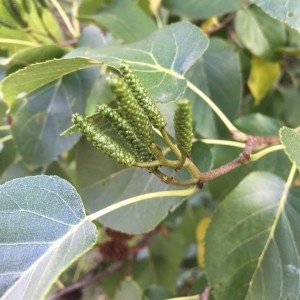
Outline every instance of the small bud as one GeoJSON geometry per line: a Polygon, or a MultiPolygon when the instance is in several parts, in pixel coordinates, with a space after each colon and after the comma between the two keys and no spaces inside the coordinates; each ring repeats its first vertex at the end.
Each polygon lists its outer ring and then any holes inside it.
{"type": "Polygon", "coordinates": [[[166,126],[166,122],[154,101],[150,97],[147,91],[136,75],[135,73],[129,64],[124,61],[120,63],[120,72],[124,80],[127,84],[138,103],[144,111],[148,117],[151,123],[155,128],[160,129],[166,126]]]}
{"type": "Polygon", "coordinates": [[[177,146],[178,148],[182,154],[182,155],[186,155],[191,151],[193,134],[192,125],[192,114],[191,107],[190,103],[188,99],[182,99],[184,100],[179,100],[179,101],[175,110],[174,120],[175,138],[176,136],[177,146]]]}
{"type": "Polygon", "coordinates": [[[73,114],[72,121],[78,131],[82,132],[86,137],[95,147],[115,161],[126,166],[133,166],[136,162],[134,156],[119,145],[111,138],[105,134],[101,131],[95,126],[79,114],[73,114]]]}
{"type": "Polygon", "coordinates": [[[109,85],[111,89],[116,96],[116,99],[122,115],[126,119],[133,129],[138,138],[147,146],[153,142],[154,138],[153,130],[150,122],[148,118],[135,99],[132,94],[125,82],[119,77],[112,74],[110,78],[108,79],[109,85]]]}

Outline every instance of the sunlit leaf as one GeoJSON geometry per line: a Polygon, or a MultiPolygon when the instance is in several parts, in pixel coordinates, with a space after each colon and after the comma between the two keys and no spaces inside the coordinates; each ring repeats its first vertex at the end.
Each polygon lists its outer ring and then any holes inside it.
{"type": "Polygon", "coordinates": [[[219,207],[213,217],[206,235],[205,261],[207,274],[216,300],[227,299],[243,300],[272,299],[296,299],[299,295],[299,276],[300,242],[299,236],[300,220],[300,188],[288,188],[282,179],[272,174],[263,172],[259,172],[251,174],[241,182],[219,207]]]}
{"type": "Polygon", "coordinates": [[[86,218],[81,200],[75,189],[66,181],[54,176],[34,176],[14,180],[0,186],[0,216],[1,230],[0,241],[1,263],[0,290],[1,299],[41,299],[49,289],[52,283],[65,268],[96,243],[96,227],[86,218]]]}
{"type": "Polygon", "coordinates": [[[267,61],[261,58],[256,57],[252,57],[251,62],[251,72],[247,82],[250,90],[255,100],[255,104],[258,105],[260,102],[268,92],[278,77],[280,73],[280,64],[277,62],[273,62],[267,61]]]}

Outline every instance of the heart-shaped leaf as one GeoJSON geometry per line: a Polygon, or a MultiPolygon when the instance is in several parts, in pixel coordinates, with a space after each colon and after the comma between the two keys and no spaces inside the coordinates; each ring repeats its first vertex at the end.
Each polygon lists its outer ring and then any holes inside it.
{"type": "Polygon", "coordinates": [[[51,285],[61,272],[77,258],[94,245],[97,235],[96,227],[86,217],[80,197],[74,188],[66,181],[54,176],[33,176],[14,180],[0,186],[0,223],[1,227],[0,242],[1,265],[0,272],[0,291],[1,299],[41,299],[49,289],[51,285]]]}

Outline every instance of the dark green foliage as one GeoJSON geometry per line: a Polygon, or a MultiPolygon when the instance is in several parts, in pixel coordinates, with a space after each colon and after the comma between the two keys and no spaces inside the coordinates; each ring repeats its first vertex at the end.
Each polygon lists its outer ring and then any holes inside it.
{"type": "Polygon", "coordinates": [[[134,132],[132,128],[128,122],[114,110],[105,104],[98,106],[98,112],[108,120],[116,131],[117,131],[124,141],[126,141],[133,151],[136,157],[140,161],[150,161],[154,159],[153,155],[150,151],[138,138],[134,132]]]}
{"type": "Polygon", "coordinates": [[[155,128],[160,129],[166,126],[167,123],[155,103],[150,97],[148,93],[143,85],[137,77],[135,73],[129,64],[123,61],[120,65],[120,71],[122,76],[129,87],[131,91],[138,103],[142,108],[152,124],[155,128]]]}
{"type": "Polygon", "coordinates": [[[92,124],[82,116],[78,114],[74,114],[72,120],[73,124],[76,126],[77,130],[83,133],[86,137],[95,147],[115,161],[126,166],[131,166],[135,164],[135,159],[133,155],[128,152],[123,148],[117,144],[114,140],[99,130],[96,126],[92,124]]]}
{"type": "Polygon", "coordinates": [[[129,122],[137,136],[145,145],[149,145],[154,140],[154,136],[151,124],[144,112],[138,104],[127,85],[122,79],[117,76],[112,74],[108,81],[110,87],[116,96],[117,102],[120,108],[121,113],[128,122],[129,122]]]}
{"type": "Polygon", "coordinates": [[[184,155],[188,154],[191,150],[193,134],[192,127],[192,117],[191,106],[189,100],[185,99],[178,101],[178,103],[175,112],[174,119],[174,123],[175,135],[177,143],[177,145],[182,154],[184,155]]]}

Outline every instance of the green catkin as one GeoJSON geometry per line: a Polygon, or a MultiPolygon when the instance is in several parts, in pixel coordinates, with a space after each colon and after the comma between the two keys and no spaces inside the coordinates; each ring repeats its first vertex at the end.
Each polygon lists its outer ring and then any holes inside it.
{"type": "Polygon", "coordinates": [[[72,122],[76,127],[78,131],[82,132],[91,143],[99,150],[115,161],[126,166],[131,166],[135,165],[136,161],[134,156],[119,145],[111,138],[102,132],[95,126],[79,114],[74,114],[72,118],[72,122]]]}
{"type": "Polygon", "coordinates": [[[119,77],[112,74],[108,81],[110,87],[113,92],[116,96],[116,99],[122,115],[128,122],[130,124],[138,138],[146,145],[148,146],[152,143],[154,139],[154,135],[152,127],[150,122],[148,118],[142,109],[137,102],[126,83],[119,77]]]}
{"type": "Polygon", "coordinates": [[[28,26],[27,22],[23,20],[21,15],[20,12],[20,8],[16,0],[3,0],[3,3],[7,11],[11,16],[21,27],[25,28],[28,26]]]}
{"type": "Polygon", "coordinates": [[[48,8],[48,5],[46,0],[37,0],[35,1],[39,2],[40,5],[45,8],[48,8]]]}
{"type": "Polygon", "coordinates": [[[22,5],[25,11],[25,12],[29,14],[31,11],[31,1],[29,0],[22,0],[22,5]]]}
{"type": "Polygon", "coordinates": [[[149,119],[152,125],[159,130],[165,127],[167,123],[155,103],[150,97],[147,91],[136,75],[135,73],[129,64],[123,61],[120,64],[120,72],[124,80],[127,84],[138,103],[142,108],[149,119]]]}
{"type": "Polygon", "coordinates": [[[182,99],[184,100],[179,100],[175,110],[174,120],[175,138],[176,136],[177,146],[178,148],[182,154],[182,155],[186,155],[191,151],[193,134],[192,125],[192,114],[191,107],[190,103],[188,99],[182,99]]]}
{"type": "Polygon", "coordinates": [[[13,29],[17,29],[17,27],[13,24],[6,20],[7,19],[0,18],[0,25],[2,25],[8,28],[13,29]]]}
{"type": "Polygon", "coordinates": [[[97,110],[105,119],[109,121],[112,126],[118,133],[121,137],[130,147],[139,161],[145,162],[154,160],[154,157],[150,151],[149,148],[144,145],[138,138],[134,132],[132,128],[128,122],[114,110],[104,103],[103,105],[98,106],[97,110]]]}

